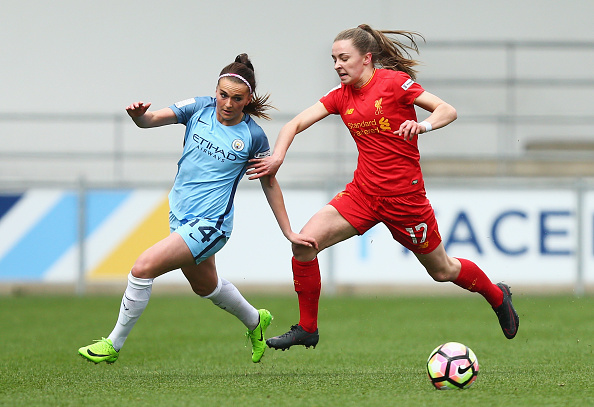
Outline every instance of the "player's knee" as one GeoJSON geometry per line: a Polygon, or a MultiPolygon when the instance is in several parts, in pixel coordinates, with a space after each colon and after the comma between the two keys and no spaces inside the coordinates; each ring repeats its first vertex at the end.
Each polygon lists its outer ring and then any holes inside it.
{"type": "Polygon", "coordinates": [[[318,253],[316,249],[308,247],[302,245],[292,244],[292,249],[293,255],[296,260],[304,262],[309,261],[316,257],[318,253]]]}
{"type": "Polygon", "coordinates": [[[155,278],[152,274],[153,269],[149,260],[142,256],[137,259],[132,268],[131,273],[134,277],[146,279],[155,278]]]}

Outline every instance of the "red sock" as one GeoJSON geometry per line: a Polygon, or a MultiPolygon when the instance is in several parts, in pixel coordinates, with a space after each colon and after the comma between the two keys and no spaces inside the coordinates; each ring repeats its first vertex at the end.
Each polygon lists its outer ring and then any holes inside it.
{"type": "Polygon", "coordinates": [[[317,329],[318,307],[321,289],[321,277],[317,257],[310,261],[306,262],[297,261],[293,256],[292,261],[292,266],[295,290],[297,292],[299,305],[300,317],[299,325],[306,331],[312,333],[317,329]]]}
{"type": "Polygon", "coordinates": [[[471,261],[466,259],[458,258],[461,263],[461,269],[458,277],[453,283],[467,290],[480,293],[489,303],[494,309],[503,303],[503,294],[500,288],[496,285],[492,283],[488,277],[476,264],[471,261]]]}

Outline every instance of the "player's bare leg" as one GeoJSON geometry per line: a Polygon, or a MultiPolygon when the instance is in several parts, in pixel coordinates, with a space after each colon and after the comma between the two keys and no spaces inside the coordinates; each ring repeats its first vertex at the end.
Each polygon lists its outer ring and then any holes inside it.
{"type": "Polygon", "coordinates": [[[301,231],[301,233],[314,237],[318,243],[318,250],[303,246],[293,245],[293,253],[292,266],[295,290],[298,296],[300,315],[300,320],[298,324],[291,326],[289,331],[281,335],[266,340],[267,345],[272,348],[284,350],[294,345],[302,345],[307,348],[316,346],[319,340],[319,334],[317,325],[318,317],[318,307],[321,288],[321,279],[317,256],[320,251],[339,242],[348,239],[358,233],[340,214],[332,205],[326,205],[311,218],[301,231]]]}
{"type": "Polygon", "coordinates": [[[493,284],[486,274],[473,262],[467,259],[448,257],[442,243],[441,243],[433,252],[426,254],[416,254],[416,256],[434,280],[440,282],[452,282],[460,287],[472,292],[478,292],[489,302],[496,314],[503,332],[506,338],[510,339],[514,338],[518,330],[519,324],[519,317],[512,304],[510,287],[503,283],[493,284]]]}

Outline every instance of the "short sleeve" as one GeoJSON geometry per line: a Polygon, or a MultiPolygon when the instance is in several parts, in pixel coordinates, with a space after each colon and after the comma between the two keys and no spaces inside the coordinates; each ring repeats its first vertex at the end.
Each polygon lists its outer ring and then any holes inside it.
{"type": "Polygon", "coordinates": [[[194,113],[201,109],[206,105],[211,102],[213,98],[209,97],[195,97],[181,101],[169,106],[173,111],[177,117],[178,123],[186,125],[187,123],[194,113]]]}
{"type": "Polygon", "coordinates": [[[252,140],[251,149],[249,154],[249,158],[263,158],[271,155],[269,142],[267,137],[265,133],[262,128],[258,125],[250,118],[246,121],[251,135],[252,140]]]}
{"type": "Polygon", "coordinates": [[[342,86],[339,85],[328,92],[321,98],[320,97],[320,101],[323,105],[330,114],[339,114],[339,108],[337,102],[337,98],[342,86]]]}
{"type": "Polygon", "coordinates": [[[401,71],[397,71],[397,75],[394,83],[396,92],[401,93],[405,103],[414,104],[414,100],[424,92],[424,89],[407,74],[401,71]]]}

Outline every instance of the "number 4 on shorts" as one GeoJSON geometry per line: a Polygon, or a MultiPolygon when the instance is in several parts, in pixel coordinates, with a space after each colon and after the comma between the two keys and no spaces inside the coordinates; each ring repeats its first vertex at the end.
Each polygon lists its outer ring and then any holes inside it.
{"type": "Polygon", "coordinates": [[[205,243],[211,240],[212,235],[218,232],[219,231],[215,228],[210,226],[199,226],[198,229],[202,235],[203,237],[201,241],[203,242],[201,243],[205,243]]]}

